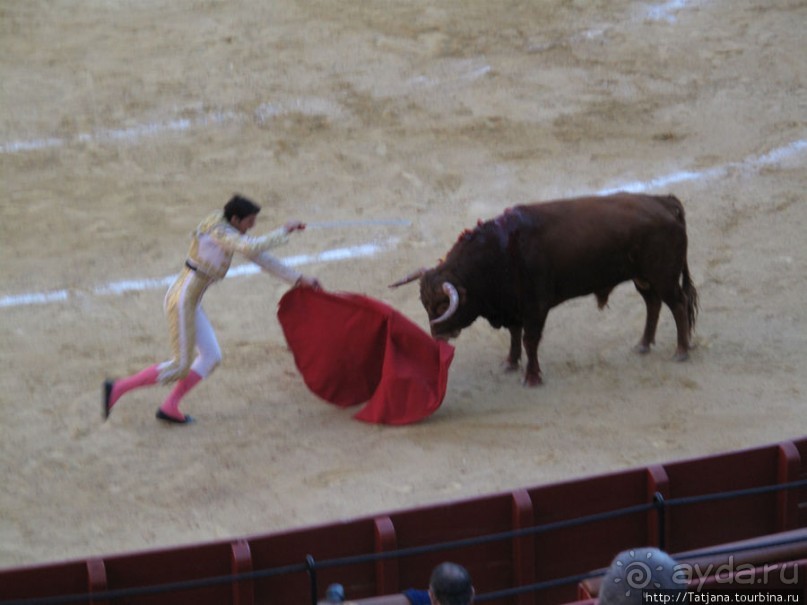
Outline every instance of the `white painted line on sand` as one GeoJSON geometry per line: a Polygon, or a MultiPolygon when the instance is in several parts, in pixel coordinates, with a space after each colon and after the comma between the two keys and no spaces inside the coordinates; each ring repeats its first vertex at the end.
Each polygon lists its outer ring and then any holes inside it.
{"type": "Polygon", "coordinates": [[[42,293],[30,293],[18,295],[0,297],[0,307],[22,306],[31,305],[43,304],[66,301],[70,295],[69,290],[60,290],[42,293]]]}
{"type": "MultiPolygon", "coordinates": [[[[356,258],[372,256],[397,245],[397,239],[389,239],[385,245],[369,243],[355,246],[328,250],[319,253],[298,255],[281,259],[283,263],[292,266],[298,266],[326,262],[336,262],[356,258]]],[[[91,294],[99,296],[120,295],[129,292],[135,292],[169,287],[176,278],[177,274],[157,279],[122,280],[95,287],[91,290],[91,294]]],[[[47,304],[68,301],[76,293],[64,289],[55,291],[4,296],[0,297],[0,308],[47,304]]],[[[260,267],[252,263],[245,263],[231,268],[226,278],[238,277],[257,274],[261,271],[260,267]]]]}
{"type": "Polygon", "coordinates": [[[650,20],[661,21],[666,21],[671,23],[677,20],[675,16],[677,12],[685,8],[689,5],[698,3],[690,0],[669,0],[661,5],[649,8],[647,11],[647,16],[650,20]]]}
{"type": "Polygon", "coordinates": [[[105,129],[89,133],[80,133],[74,137],[68,138],[49,137],[37,139],[5,142],[0,144],[0,154],[8,154],[62,147],[77,141],[82,143],[93,142],[129,142],[136,141],[142,138],[156,136],[166,133],[187,131],[193,127],[225,123],[238,119],[239,114],[232,112],[209,112],[192,119],[182,118],[136,125],[128,128],[114,129],[105,129]]]}
{"type": "Polygon", "coordinates": [[[698,171],[681,171],[659,177],[646,181],[637,181],[625,183],[598,191],[598,194],[606,195],[622,191],[638,193],[662,189],[675,184],[690,181],[712,179],[725,176],[734,171],[756,171],[763,167],[772,165],[798,155],[807,151],[807,139],[803,139],[775,149],[761,156],[752,156],[742,161],[698,171]]]}

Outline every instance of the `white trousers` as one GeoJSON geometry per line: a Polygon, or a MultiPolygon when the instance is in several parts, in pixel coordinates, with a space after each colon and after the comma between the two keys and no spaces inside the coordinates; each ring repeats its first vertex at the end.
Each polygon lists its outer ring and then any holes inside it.
{"type": "Polygon", "coordinates": [[[164,384],[174,382],[183,378],[192,370],[206,379],[221,362],[222,354],[212,326],[201,306],[202,297],[211,281],[186,268],[182,272],[166,293],[164,307],[169,326],[171,345],[173,358],[159,365],[159,381],[164,384]]]}

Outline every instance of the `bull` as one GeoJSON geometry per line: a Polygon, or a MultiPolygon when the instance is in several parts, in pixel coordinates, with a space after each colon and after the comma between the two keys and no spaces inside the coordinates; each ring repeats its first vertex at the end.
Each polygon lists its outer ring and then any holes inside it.
{"type": "Polygon", "coordinates": [[[475,228],[462,233],[443,261],[433,268],[419,269],[389,287],[394,287],[420,279],[420,299],[428,315],[433,338],[449,340],[482,316],[495,328],[505,327],[510,333],[510,349],[504,366],[511,371],[518,370],[522,352],[522,337],[527,360],[523,384],[533,387],[543,382],[537,351],[549,310],[567,300],[593,294],[601,310],[607,303],[610,293],[618,284],[631,280],[647,306],[645,329],[634,350],[647,354],[654,342],[662,302],[671,310],[677,329],[676,361],[687,360],[698,309],[698,294],[690,276],[687,260],[687,236],[684,207],[677,197],[621,193],[605,196],[592,196],[515,206],[494,219],[478,223],[475,228]]]}

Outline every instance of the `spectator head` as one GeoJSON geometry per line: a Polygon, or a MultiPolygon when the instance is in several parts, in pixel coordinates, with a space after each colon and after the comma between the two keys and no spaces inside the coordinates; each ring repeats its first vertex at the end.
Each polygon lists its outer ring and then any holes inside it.
{"type": "Polygon", "coordinates": [[[599,605],[641,605],[643,590],[683,590],[686,586],[686,574],[668,554],[656,548],[645,547],[627,550],[620,553],[615,557],[610,567],[603,577],[599,593],[599,605]]]}
{"type": "Polygon", "coordinates": [[[444,561],[433,570],[430,581],[429,590],[432,605],[468,605],[473,602],[474,590],[468,571],[460,565],[444,561]]]}

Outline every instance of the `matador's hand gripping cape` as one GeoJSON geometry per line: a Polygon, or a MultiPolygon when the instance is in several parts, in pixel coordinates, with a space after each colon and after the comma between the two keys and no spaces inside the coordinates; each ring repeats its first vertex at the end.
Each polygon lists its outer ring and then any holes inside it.
{"type": "Polygon", "coordinates": [[[279,302],[278,317],[297,366],[310,390],[328,402],[345,408],[367,402],[353,417],[366,422],[401,425],[418,421],[431,415],[441,404],[446,393],[448,369],[453,358],[454,348],[448,343],[436,340],[407,318],[384,303],[361,295],[348,293],[333,293],[302,287],[289,290],[279,302]]]}

